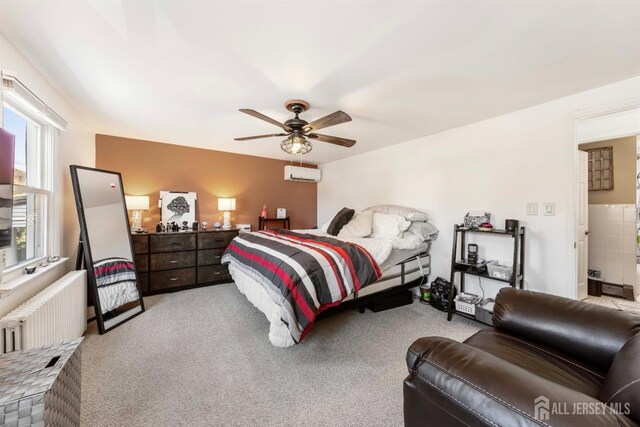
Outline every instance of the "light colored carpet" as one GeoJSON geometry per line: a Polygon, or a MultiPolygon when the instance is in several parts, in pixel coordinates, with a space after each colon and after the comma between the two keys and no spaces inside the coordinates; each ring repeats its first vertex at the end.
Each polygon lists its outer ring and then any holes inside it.
{"type": "Polygon", "coordinates": [[[147,312],[101,337],[92,323],[83,344],[82,365],[82,420],[84,426],[200,426],[293,425],[390,426],[403,424],[402,383],[407,374],[405,356],[408,345],[421,336],[438,335],[463,340],[481,328],[481,324],[459,317],[447,323],[446,314],[416,301],[411,305],[379,313],[348,311],[319,321],[300,345],[285,349],[273,347],[268,340],[268,323],[265,317],[240,294],[232,283],[146,298],[147,312]]]}

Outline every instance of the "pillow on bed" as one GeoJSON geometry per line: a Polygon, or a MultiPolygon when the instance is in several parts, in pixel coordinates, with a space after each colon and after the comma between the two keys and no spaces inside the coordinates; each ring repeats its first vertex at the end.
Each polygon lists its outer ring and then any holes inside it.
{"type": "Polygon", "coordinates": [[[370,210],[377,213],[390,214],[399,215],[410,221],[427,221],[429,218],[428,214],[418,210],[411,208],[395,205],[375,205],[364,210],[369,211],[370,210]]]}
{"type": "Polygon", "coordinates": [[[352,209],[346,208],[341,209],[332,220],[329,226],[328,225],[327,233],[336,237],[340,231],[343,227],[345,225],[352,219],[356,211],[352,209]]]}
{"type": "Polygon", "coordinates": [[[394,214],[386,214],[374,212],[372,223],[372,233],[367,237],[374,238],[385,238],[394,239],[401,238],[404,231],[405,231],[410,227],[411,223],[402,216],[394,214]]]}
{"type": "Polygon", "coordinates": [[[407,231],[402,234],[402,238],[395,239],[393,242],[393,249],[408,250],[414,250],[423,245],[425,239],[422,239],[418,236],[407,231]]]}
{"type": "Polygon", "coordinates": [[[369,236],[372,232],[373,211],[365,211],[356,215],[342,228],[338,234],[338,237],[345,238],[363,238],[369,236]]]}
{"type": "Polygon", "coordinates": [[[414,234],[423,240],[435,240],[439,232],[437,228],[428,222],[412,222],[407,232],[414,234]]]}

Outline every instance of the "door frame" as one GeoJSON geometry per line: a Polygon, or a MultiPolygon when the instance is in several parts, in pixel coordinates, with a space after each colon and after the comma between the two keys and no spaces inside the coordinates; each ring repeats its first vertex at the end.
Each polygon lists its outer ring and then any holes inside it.
{"type": "Polygon", "coordinates": [[[640,117],[640,99],[629,100],[588,110],[577,111],[574,116],[573,174],[573,183],[571,187],[572,195],[571,199],[572,205],[570,220],[571,225],[569,232],[572,237],[573,245],[573,251],[572,255],[573,265],[571,278],[573,285],[572,299],[578,299],[578,252],[576,248],[577,240],[576,230],[578,223],[578,202],[577,185],[579,177],[579,158],[578,153],[580,144],[598,141],[632,136],[636,137],[636,147],[640,146],[640,120],[634,120],[633,117],[640,117]]]}

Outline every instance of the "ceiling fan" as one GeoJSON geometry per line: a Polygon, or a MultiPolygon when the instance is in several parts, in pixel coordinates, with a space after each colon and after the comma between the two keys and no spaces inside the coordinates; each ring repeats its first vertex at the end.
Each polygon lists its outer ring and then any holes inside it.
{"type": "Polygon", "coordinates": [[[315,131],[332,126],[351,121],[351,117],[342,111],[337,111],[333,113],[316,120],[309,123],[303,119],[299,118],[299,114],[308,110],[310,105],[308,102],[298,99],[293,99],[285,102],[285,108],[295,114],[295,117],[286,121],[281,123],[263,114],[251,109],[240,109],[239,111],[275,125],[283,129],[286,133],[279,133],[235,138],[236,141],[243,141],[266,138],[287,136],[281,143],[282,150],[290,154],[297,155],[305,154],[311,151],[312,145],[308,139],[312,139],[345,147],[352,147],[356,142],[355,140],[315,133],[315,131]]]}

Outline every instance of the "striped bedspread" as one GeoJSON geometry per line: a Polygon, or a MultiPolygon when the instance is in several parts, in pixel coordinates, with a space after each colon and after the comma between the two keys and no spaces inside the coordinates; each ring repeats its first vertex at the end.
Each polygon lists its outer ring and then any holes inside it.
{"type": "Polygon", "coordinates": [[[94,261],[94,272],[96,280],[96,284],[98,287],[107,286],[130,281],[136,282],[135,267],[132,261],[128,259],[117,257],[113,257],[94,261]]]}
{"type": "Polygon", "coordinates": [[[282,320],[287,326],[295,342],[300,342],[313,324],[317,315],[324,309],[338,304],[348,296],[379,279],[381,275],[380,268],[368,252],[361,246],[331,238],[299,233],[287,230],[270,230],[239,235],[231,242],[222,258],[222,263],[230,263],[266,288],[268,295],[281,307],[282,320]]]}

